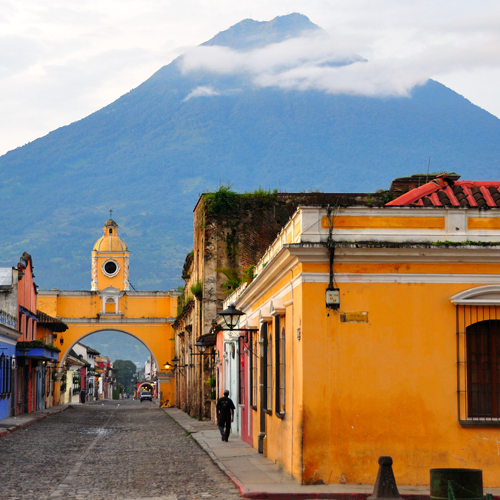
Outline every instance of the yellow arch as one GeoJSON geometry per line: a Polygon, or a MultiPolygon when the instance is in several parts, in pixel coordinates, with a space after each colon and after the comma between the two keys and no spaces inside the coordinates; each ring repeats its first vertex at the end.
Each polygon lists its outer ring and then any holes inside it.
{"type": "Polygon", "coordinates": [[[64,346],[64,349],[61,348],[61,352],[60,362],[63,364],[68,354],[73,347],[79,342],[84,341],[85,338],[91,335],[99,333],[111,332],[115,332],[131,336],[136,340],[140,342],[149,352],[153,358],[154,362],[159,366],[158,360],[156,359],[154,354],[148,346],[143,339],[127,331],[122,329],[112,328],[101,328],[94,331],[89,332],[69,346],[64,346]]]}
{"type": "Polygon", "coordinates": [[[71,349],[77,342],[94,333],[105,331],[118,331],[132,336],[141,342],[151,353],[157,368],[159,391],[163,400],[175,401],[175,384],[172,373],[163,367],[166,361],[170,361],[175,356],[175,348],[172,327],[177,307],[177,295],[164,291],[143,292],[131,291],[123,291],[117,294],[118,311],[106,312],[105,307],[107,296],[99,291],[68,291],[52,290],[50,291],[40,291],[38,297],[38,309],[65,322],[68,326],[68,330],[58,336],[55,345],[61,349],[59,360],[63,361],[71,349]]]}

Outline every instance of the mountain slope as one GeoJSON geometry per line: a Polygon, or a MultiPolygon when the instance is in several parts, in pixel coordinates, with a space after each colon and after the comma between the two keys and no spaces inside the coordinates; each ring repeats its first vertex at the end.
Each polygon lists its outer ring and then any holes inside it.
{"type": "MultiPolygon", "coordinates": [[[[451,170],[461,173],[463,178],[497,179],[500,165],[500,120],[435,81],[414,89],[410,98],[375,98],[255,87],[245,76],[218,75],[206,72],[181,73],[178,60],[164,67],[137,88],[92,115],[0,157],[0,195],[3,203],[0,218],[0,265],[13,265],[25,249],[33,255],[39,285],[44,288],[88,289],[90,285],[90,252],[112,207],[122,235],[131,250],[131,281],[138,289],[159,289],[177,286],[183,259],[192,244],[192,210],[200,193],[229,181],[240,192],[261,187],[293,192],[311,188],[332,191],[367,191],[388,187],[392,178],[426,170],[429,156],[432,170],[451,170]],[[216,89],[219,94],[185,99],[199,87],[216,89]]],[[[245,50],[299,35],[303,31],[319,29],[306,18],[297,14],[264,23],[246,20],[207,42],[245,50]]]]}

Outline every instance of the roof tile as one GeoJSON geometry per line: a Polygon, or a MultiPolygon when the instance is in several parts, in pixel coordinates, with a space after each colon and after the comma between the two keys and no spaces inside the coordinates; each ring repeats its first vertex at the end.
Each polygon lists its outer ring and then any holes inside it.
{"type": "Polygon", "coordinates": [[[445,174],[441,174],[430,182],[411,190],[385,205],[392,206],[436,206],[472,208],[500,207],[500,181],[496,182],[488,181],[462,181],[456,180],[456,175],[453,180],[445,174]]]}

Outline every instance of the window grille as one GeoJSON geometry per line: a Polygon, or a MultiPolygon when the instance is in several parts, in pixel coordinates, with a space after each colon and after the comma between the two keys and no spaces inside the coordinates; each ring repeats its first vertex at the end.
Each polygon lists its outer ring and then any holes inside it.
{"type": "Polygon", "coordinates": [[[251,406],[257,406],[258,377],[257,368],[257,364],[258,340],[257,335],[252,333],[250,341],[251,350],[249,358],[249,365],[250,403],[251,406]]]}
{"type": "Polygon", "coordinates": [[[280,349],[280,364],[279,368],[280,372],[279,398],[279,405],[280,403],[279,411],[284,414],[285,410],[286,378],[286,350],[285,333],[285,329],[286,328],[282,327],[280,339],[281,346],[280,349]]]}
{"type": "Polygon", "coordinates": [[[285,336],[284,328],[281,329],[281,323],[280,316],[275,316],[275,361],[276,365],[275,374],[275,404],[277,413],[284,413],[285,411],[284,391],[285,387],[284,385],[285,379],[285,355],[284,334],[285,336]]]}
{"type": "Polygon", "coordinates": [[[459,420],[464,423],[483,422],[500,422],[500,306],[479,306],[457,305],[457,378],[458,408],[459,420]]]}
{"type": "Polygon", "coordinates": [[[262,387],[261,398],[263,399],[261,402],[261,408],[268,409],[267,396],[267,383],[268,351],[267,323],[263,323],[261,327],[261,331],[262,351],[261,364],[260,369],[261,379],[260,383],[262,387]]]}
{"type": "Polygon", "coordinates": [[[267,397],[266,406],[267,410],[271,411],[273,406],[273,361],[273,353],[272,347],[273,341],[272,334],[270,334],[268,339],[267,348],[267,392],[267,397]]]}

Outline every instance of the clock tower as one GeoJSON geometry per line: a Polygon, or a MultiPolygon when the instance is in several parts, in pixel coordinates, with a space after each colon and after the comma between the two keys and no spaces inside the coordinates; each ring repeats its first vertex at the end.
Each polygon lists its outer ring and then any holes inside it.
{"type": "Polygon", "coordinates": [[[111,218],[103,225],[103,236],[95,243],[92,253],[92,280],[91,291],[103,291],[110,288],[119,291],[129,291],[129,252],[126,244],[118,235],[118,224],[111,218]]]}

